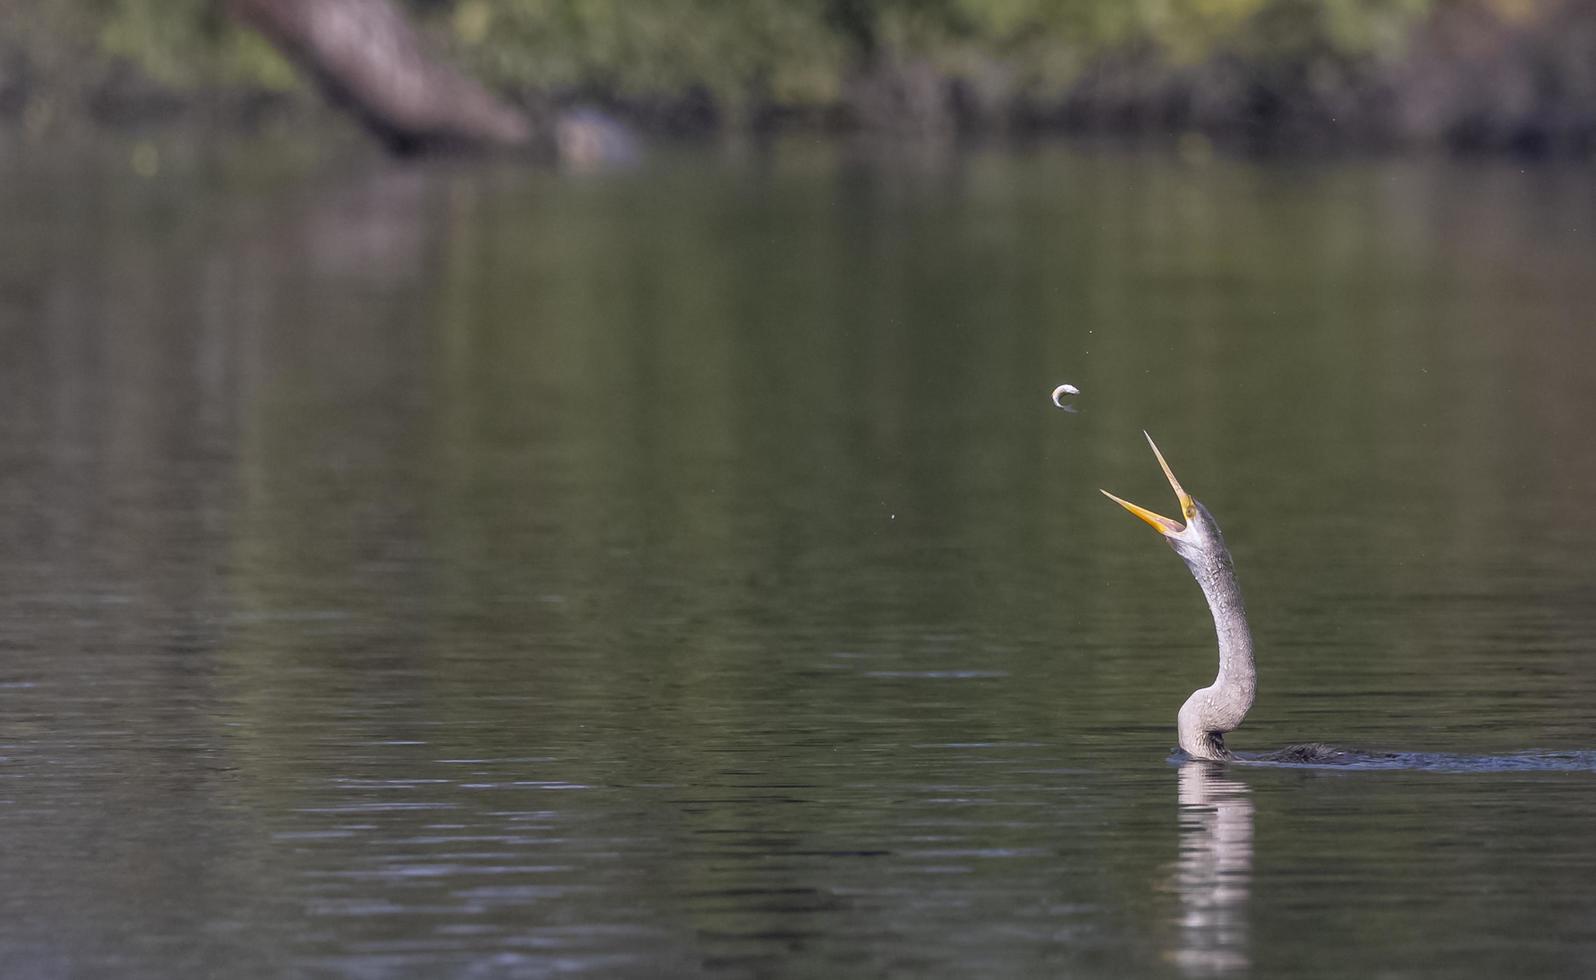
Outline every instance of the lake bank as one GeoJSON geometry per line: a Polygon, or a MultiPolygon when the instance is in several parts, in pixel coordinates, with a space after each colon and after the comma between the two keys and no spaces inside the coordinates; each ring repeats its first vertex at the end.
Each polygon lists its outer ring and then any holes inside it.
{"type": "MultiPolygon", "coordinates": [[[[1179,15],[1087,4],[1075,15],[964,0],[928,6],[819,2],[779,5],[757,3],[705,18],[686,0],[673,0],[642,16],[611,3],[591,4],[561,20],[542,5],[460,0],[422,5],[415,18],[440,53],[536,118],[573,105],[595,106],[647,133],[688,135],[801,130],[956,138],[1043,134],[1128,137],[1196,135],[1211,141],[1290,147],[1425,148],[1584,155],[1596,144],[1596,2],[1512,3],[1494,0],[1438,5],[1420,0],[1365,10],[1361,4],[1252,0],[1179,15]]],[[[13,13],[0,30],[0,125],[15,132],[203,125],[228,129],[298,126],[325,113],[317,96],[265,42],[195,0],[153,8],[123,0],[93,17],[68,2],[48,12],[13,13]]]]}

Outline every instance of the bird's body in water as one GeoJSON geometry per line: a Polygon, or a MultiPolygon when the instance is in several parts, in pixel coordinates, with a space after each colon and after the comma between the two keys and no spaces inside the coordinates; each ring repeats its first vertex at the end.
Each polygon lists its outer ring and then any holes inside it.
{"type": "MultiPolygon", "coordinates": [[[[1223,736],[1239,727],[1255,700],[1257,679],[1252,637],[1232,561],[1216,522],[1205,506],[1185,493],[1153,441],[1147,438],[1177,497],[1185,523],[1155,514],[1103,490],[1104,494],[1158,530],[1187,565],[1202,590],[1213,615],[1219,647],[1219,668],[1213,684],[1195,691],[1179,710],[1177,731],[1180,749],[1195,760],[1228,761],[1239,759],[1226,745],[1223,736]]],[[[1240,757],[1239,761],[1258,761],[1306,763],[1346,761],[1350,754],[1329,745],[1310,743],[1293,745],[1273,753],[1240,757]]]]}

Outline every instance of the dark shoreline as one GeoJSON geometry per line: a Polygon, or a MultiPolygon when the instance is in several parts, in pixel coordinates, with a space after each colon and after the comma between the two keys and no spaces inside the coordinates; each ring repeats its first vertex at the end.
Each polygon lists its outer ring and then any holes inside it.
{"type": "MultiPolygon", "coordinates": [[[[667,137],[804,132],[959,140],[1057,137],[1126,140],[1198,140],[1227,148],[1299,151],[1443,149],[1456,152],[1584,158],[1596,148],[1596,1],[1565,0],[1522,22],[1510,22],[1482,3],[1458,3],[1436,11],[1411,32],[1400,58],[1351,57],[1322,46],[1288,53],[1223,50],[1184,64],[1151,49],[1113,51],[1095,58],[1065,87],[1044,93],[1004,80],[1001,61],[952,74],[921,58],[882,58],[850,68],[830,103],[800,104],[753,98],[733,106],[700,87],[642,96],[621,96],[596,85],[556,93],[502,86],[498,89],[536,125],[549,124],[582,107],[644,134],[667,137]]],[[[31,68],[28,55],[0,44],[0,70],[0,130],[30,134],[65,128],[141,132],[198,126],[227,133],[316,124],[330,112],[306,84],[293,88],[161,83],[125,59],[89,60],[69,81],[31,68]]]]}

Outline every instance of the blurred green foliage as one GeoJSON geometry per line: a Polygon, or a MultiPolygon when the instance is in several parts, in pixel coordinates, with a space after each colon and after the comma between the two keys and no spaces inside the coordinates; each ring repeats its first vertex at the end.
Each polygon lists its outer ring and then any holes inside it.
{"type": "MultiPolygon", "coordinates": [[[[870,127],[933,130],[1014,120],[1023,124],[1247,132],[1325,132],[1338,139],[1392,135],[1475,146],[1596,148],[1596,126],[1585,109],[1596,96],[1588,65],[1596,48],[1596,0],[612,0],[395,0],[451,59],[496,89],[528,101],[607,100],[670,124],[758,120],[766,111],[832,112],[870,127]]],[[[241,96],[238,106],[266,105],[253,96],[299,88],[299,73],[229,14],[227,0],[0,0],[0,114],[35,120],[75,115],[133,118],[195,98],[241,96]]]]}
{"type": "Polygon", "coordinates": [[[237,27],[217,0],[83,0],[81,6],[94,15],[96,46],[106,55],[135,65],[157,82],[177,89],[207,84],[245,84],[277,89],[293,84],[293,72],[260,36],[237,27]]]}
{"type": "Polygon", "coordinates": [[[545,90],[601,90],[625,97],[660,96],[701,88],[727,100],[753,97],[778,101],[824,100],[832,97],[849,54],[846,36],[826,21],[826,0],[740,0],[735,5],[711,0],[665,0],[641,4],[628,0],[460,0],[447,10],[449,32],[489,81],[506,87],[545,90]]]}
{"type": "MultiPolygon", "coordinates": [[[[407,5],[427,29],[494,86],[521,91],[602,93],[622,98],[668,99],[698,91],[725,105],[833,103],[852,74],[868,66],[918,63],[955,75],[999,71],[1012,93],[1061,87],[1096,57],[1126,49],[1155,52],[1176,63],[1234,50],[1252,57],[1294,58],[1310,51],[1358,57],[1398,50],[1408,27],[1439,0],[737,0],[408,0],[407,5]]],[[[0,0],[0,39],[32,51],[35,63],[48,63],[50,51],[70,50],[77,70],[94,70],[80,56],[139,69],[154,83],[177,89],[229,84],[279,89],[293,85],[293,73],[262,41],[233,23],[220,0],[63,0],[40,6],[17,0],[0,0]]]]}
{"type": "Polygon", "coordinates": [[[1316,51],[1358,57],[1397,50],[1409,27],[1435,0],[743,0],[736,4],[704,0],[455,0],[424,5],[490,81],[510,88],[602,90],[624,96],[669,94],[696,87],[733,106],[751,99],[784,103],[833,102],[850,72],[873,63],[923,62],[951,74],[980,73],[1000,66],[1010,88],[1018,91],[1061,87],[1093,59],[1125,49],[1152,50],[1174,61],[1201,59],[1229,49],[1255,56],[1290,58],[1316,51]]]}

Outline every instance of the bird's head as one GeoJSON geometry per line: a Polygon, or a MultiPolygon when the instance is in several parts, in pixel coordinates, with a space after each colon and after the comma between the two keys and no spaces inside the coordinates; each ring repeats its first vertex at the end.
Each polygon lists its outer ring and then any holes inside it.
{"type": "Polygon", "coordinates": [[[1176,496],[1184,523],[1158,514],[1123,499],[1105,490],[1101,492],[1160,532],[1176,552],[1193,570],[1225,560],[1228,553],[1216,522],[1204,505],[1186,493],[1153,441],[1147,435],[1148,441],[1176,496]]]}

